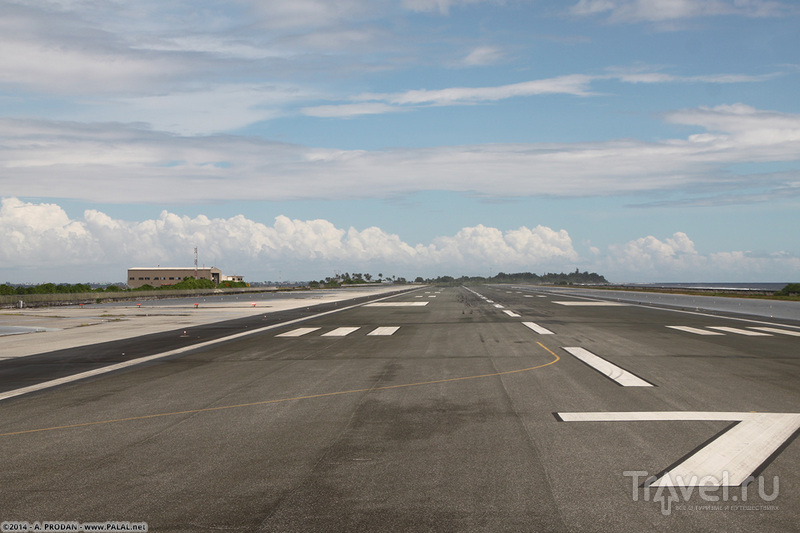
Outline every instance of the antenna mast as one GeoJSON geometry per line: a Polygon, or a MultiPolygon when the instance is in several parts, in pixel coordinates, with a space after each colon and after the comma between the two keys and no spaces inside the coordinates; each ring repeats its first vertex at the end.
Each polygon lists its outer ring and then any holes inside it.
{"type": "Polygon", "coordinates": [[[194,249],[194,278],[197,279],[198,277],[198,249],[196,246],[194,249]]]}

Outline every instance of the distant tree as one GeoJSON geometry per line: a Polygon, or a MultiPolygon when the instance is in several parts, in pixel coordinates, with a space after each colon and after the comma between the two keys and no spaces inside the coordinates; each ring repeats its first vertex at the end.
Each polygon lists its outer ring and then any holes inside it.
{"type": "Polygon", "coordinates": [[[785,286],[785,287],[775,293],[775,295],[784,296],[800,296],[800,283],[792,283],[785,286]]]}

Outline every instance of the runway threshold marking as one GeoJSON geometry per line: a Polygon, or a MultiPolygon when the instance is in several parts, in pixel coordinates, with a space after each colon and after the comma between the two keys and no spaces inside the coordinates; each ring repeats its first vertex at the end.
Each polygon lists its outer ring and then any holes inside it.
{"type": "Polygon", "coordinates": [[[584,412],[580,413],[555,413],[557,419],[566,422],[622,422],[645,421],[730,421],[736,423],[714,439],[698,448],[696,452],[664,470],[650,486],[678,487],[701,486],[740,486],[747,482],[754,472],[764,467],[800,430],[800,413],[710,412],[584,412]]]}
{"type": "Polygon", "coordinates": [[[306,327],[302,328],[299,328],[283,333],[276,335],[276,337],[299,337],[320,329],[319,327],[306,327]]]}
{"type": "Polygon", "coordinates": [[[622,386],[629,387],[652,387],[653,385],[624,369],[604,359],[581,347],[563,347],[563,349],[581,361],[622,386]]]}
{"type": "Polygon", "coordinates": [[[378,327],[366,335],[369,336],[390,336],[394,334],[398,329],[399,331],[399,326],[392,326],[388,327],[378,327]]]}
{"type": "Polygon", "coordinates": [[[354,332],[361,327],[340,327],[326,333],[320,336],[327,337],[344,337],[354,332]]]}
{"type": "Polygon", "coordinates": [[[510,317],[515,318],[519,318],[521,315],[513,311],[509,310],[502,311],[510,317]]]}
{"type": "Polygon", "coordinates": [[[554,352],[541,343],[536,343],[553,357],[551,361],[538,365],[521,369],[477,375],[401,384],[333,392],[286,398],[268,400],[239,404],[195,409],[105,420],[17,431],[4,433],[0,433],[0,437],[84,427],[173,416],[192,414],[272,404],[360,393],[364,393],[420,386],[463,381],[522,373],[550,366],[560,361],[560,357],[554,352]]]}

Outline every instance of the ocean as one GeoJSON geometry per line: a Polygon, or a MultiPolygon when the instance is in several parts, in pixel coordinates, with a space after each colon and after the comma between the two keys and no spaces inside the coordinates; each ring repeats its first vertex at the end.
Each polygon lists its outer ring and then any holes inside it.
{"type": "Polygon", "coordinates": [[[661,288],[707,289],[714,289],[721,290],[725,289],[743,291],[753,290],[758,291],[778,291],[785,287],[789,282],[691,282],[673,283],[646,283],[630,284],[634,286],[661,288]]]}

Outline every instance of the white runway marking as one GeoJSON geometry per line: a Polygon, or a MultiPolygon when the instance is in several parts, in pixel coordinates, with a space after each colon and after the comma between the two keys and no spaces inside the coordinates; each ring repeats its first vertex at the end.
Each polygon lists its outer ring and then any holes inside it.
{"type": "Polygon", "coordinates": [[[580,347],[564,347],[563,349],[604,375],[615,381],[623,386],[648,387],[652,387],[653,385],[600,357],[580,347]]]}
{"type": "Polygon", "coordinates": [[[783,334],[793,336],[800,336],[800,332],[794,331],[785,330],[776,328],[768,327],[752,327],[749,329],[754,329],[762,331],[773,333],[783,334]]]}
{"type": "Polygon", "coordinates": [[[425,301],[421,302],[384,302],[372,303],[364,305],[364,307],[402,307],[421,306],[425,306],[429,303],[425,301]]]}
{"type": "Polygon", "coordinates": [[[533,322],[522,322],[522,324],[526,326],[535,332],[539,334],[554,334],[553,332],[533,322]]]}
{"type": "Polygon", "coordinates": [[[503,312],[509,316],[515,318],[522,316],[510,310],[504,310],[503,312]]]}
{"type": "Polygon", "coordinates": [[[724,335],[723,333],[715,332],[687,326],[665,326],[668,328],[696,334],[701,335],[724,335]]]}
{"type": "Polygon", "coordinates": [[[594,301],[553,301],[552,303],[565,306],[586,306],[590,307],[599,306],[626,306],[629,304],[620,303],[616,302],[594,301]]]}
{"type": "Polygon", "coordinates": [[[321,329],[318,327],[305,327],[301,328],[298,328],[285,333],[279,334],[275,337],[298,337],[312,332],[321,329]]]}
{"type": "Polygon", "coordinates": [[[394,334],[400,328],[393,326],[391,327],[378,327],[366,335],[370,336],[390,336],[394,334]]]}
{"type": "Polygon", "coordinates": [[[525,298],[532,298],[535,296],[531,295],[524,295],[525,298]]]}
{"type": "Polygon", "coordinates": [[[359,329],[359,327],[340,327],[333,330],[320,336],[327,337],[343,337],[348,335],[359,329]]]}
{"type": "Polygon", "coordinates": [[[500,304],[494,304],[494,307],[500,309],[504,308],[504,306],[500,304]]]}
{"type": "Polygon", "coordinates": [[[743,335],[748,336],[772,336],[769,334],[755,331],[751,331],[737,328],[722,326],[709,326],[710,330],[711,329],[743,335]]]}
{"type": "Polygon", "coordinates": [[[666,472],[650,486],[688,487],[693,486],[737,486],[741,485],[800,429],[800,413],[708,412],[619,412],[585,413],[558,413],[558,417],[565,422],[582,421],[586,422],[677,421],[731,421],[739,423],[666,472]]]}

